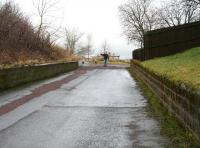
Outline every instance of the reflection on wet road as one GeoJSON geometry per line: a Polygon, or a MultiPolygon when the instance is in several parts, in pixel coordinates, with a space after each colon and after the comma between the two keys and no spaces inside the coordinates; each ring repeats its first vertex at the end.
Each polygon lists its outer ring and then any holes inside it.
{"type": "Polygon", "coordinates": [[[154,148],[159,147],[164,147],[167,143],[167,139],[160,135],[160,128],[158,123],[154,118],[149,116],[146,109],[147,105],[147,101],[141,94],[137,87],[137,85],[125,69],[94,69],[74,80],[61,86],[60,88],[45,94],[25,104],[0,118],[0,122],[8,123],[17,116],[24,114],[24,116],[8,127],[0,131],[0,148],[100,148],[143,147],[150,147],[154,148]]]}

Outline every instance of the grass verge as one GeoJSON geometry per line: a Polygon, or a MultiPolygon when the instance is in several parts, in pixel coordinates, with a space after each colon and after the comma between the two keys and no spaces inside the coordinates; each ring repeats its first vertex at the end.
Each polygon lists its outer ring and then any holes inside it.
{"type": "Polygon", "coordinates": [[[145,83],[132,72],[131,68],[128,69],[133,78],[135,79],[143,94],[147,99],[149,103],[151,113],[159,120],[161,127],[161,134],[166,135],[169,139],[170,141],[168,146],[165,147],[169,148],[199,148],[200,146],[198,142],[196,141],[194,137],[189,130],[185,129],[175,117],[168,112],[166,108],[159,102],[157,97],[155,95],[145,84],[145,83]]]}

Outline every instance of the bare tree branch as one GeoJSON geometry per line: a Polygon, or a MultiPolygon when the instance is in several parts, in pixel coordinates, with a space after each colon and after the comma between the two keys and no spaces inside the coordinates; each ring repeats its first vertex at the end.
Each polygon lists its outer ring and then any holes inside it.
{"type": "Polygon", "coordinates": [[[46,22],[46,17],[47,19],[48,15],[54,11],[56,11],[57,7],[56,7],[58,3],[58,1],[52,0],[33,0],[33,5],[35,8],[37,12],[37,14],[39,18],[38,34],[42,33],[47,27],[50,27],[46,25],[50,24],[48,23],[50,22],[46,22]]]}
{"type": "Polygon", "coordinates": [[[92,48],[93,48],[92,41],[92,35],[90,34],[89,33],[86,37],[86,43],[80,47],[77,53],[78,55],[82,55],[83,56],[87,55],[87,56],[88,62],[90,58],[90,54],[92,54],[94,52],[92,48]]]}
{"type": "Polygon", "coordinates": [[[162,7],[158,9],[158,12],[160,20],[161,27],[175,26],[179,25],[196,21],[200,20],[199,13],[200,13],[199,4],[196,3],[196,1],[184,0],[179,0],[173,1],[171,0],[170,2],[164,3],[162,7]]]}
{"type": "Polygon", "coordinates": [[[73,54],[77,53],[76,49],[77,50],[81,50],[79,49],[77,48],[79,47],[77,47],[79,43],[81,38],[83,35],[83,33],[81,33],[77,30],[79,29],[75,29],[69,30],[71,29],[65,29],[65,35],[66,41],[65,39],[65,44],[68,54],[72,55],[73,54]]]}
{"type": "Polygon", "coordinates": [[[156,12],[153,11],[150,6],[151,4],[151,0],[131,0],[131,1],[125,4],[120,6],[119,9],[121,21],[121,23],[124,29],[124,33],[127,37],[129,41],[135,41],[139,43],[140,43],[141,48],[143,46],[143,42],[144,34],[148,31],[153,29],[156,28],[156,12]]]}
{"type": "Polygon", "coordinates": [[[102,47],[104,51],[104,53],[108,52],[110,47],[109,46],[108,42],[106,41],[108,40],[105,40],[102,45],[102,47]]]}

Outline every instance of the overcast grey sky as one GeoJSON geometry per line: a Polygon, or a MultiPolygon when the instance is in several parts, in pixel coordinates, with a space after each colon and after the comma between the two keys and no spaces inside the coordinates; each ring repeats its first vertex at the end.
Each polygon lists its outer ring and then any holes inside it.
{"type": "MultiPolygon", "coordinates": [[[[49,21],[54,25],[62,23],[62,27],[73,28],[78,28],[80,32],[88,33],[92,34],[93,38],[94,48],[98,54],[101,50],[101,45],[104,40],[107,40],[111,48],[115,53],[120,55],[123,58],[131,58],[131,53],[134,48],[134,45],[128,45],[126,40],[124,36],[122,36],[122,30],[119,19],[118,6],[126,2],[126,0],[58,0],[59,3],[57,7],[60,8],[52,14],[54,17],[49,17],[49,21]]],[[[13,0],[30,18],[34,23],[37,21],[36,17],[34,14],[34,10],[32,0],[13,0]]]]}

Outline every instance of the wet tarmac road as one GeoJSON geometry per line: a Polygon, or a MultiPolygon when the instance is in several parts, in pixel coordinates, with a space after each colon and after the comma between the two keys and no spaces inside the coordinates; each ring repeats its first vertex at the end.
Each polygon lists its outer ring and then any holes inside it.
{"type": "Polygon", "coordinates": [[[138,89],[137,85],[125,69],[93,69],[74,80],[63,85],[57,89],[42,95],[35,99],[0,117],[0,139],[0,148],[110,148],[133,147],[140,148],[150,147],[154,148],[159,147],[163,147],[167,144],[168,140],[164,137],[160,135],[160,128],[158,122],[147,113],[147,102],[138,89]]]}

